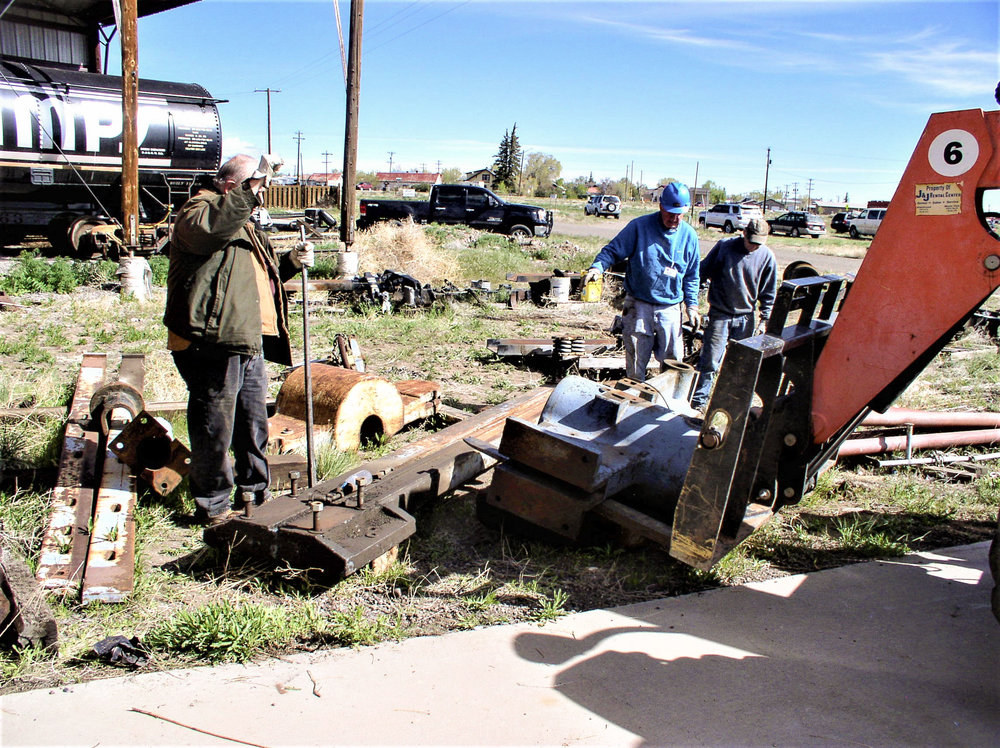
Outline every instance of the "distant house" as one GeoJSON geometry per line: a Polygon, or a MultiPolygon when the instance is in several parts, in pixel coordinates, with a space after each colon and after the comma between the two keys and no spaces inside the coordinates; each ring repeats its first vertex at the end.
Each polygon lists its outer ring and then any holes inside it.
{"type": "Polygon", "coordinates": [[[333,171],[328,173],[315,173],[306,175],[303,181],[305,185],[336,187],[342,186],[342,172],[333,171]]]}
{"type": "MultiPolygon", "coordinates": [[[[690,195],[693,207],[705,207],[709,205],[709,197],[710,193],[707,188],[690,188],[690,195]]],[[[662,193],[666,186],[665,184],[657,186],[650,191],[650,199],[655,202],[658,202],[662,193]]]]}
{"type": "Polygon", "coordinates": [[[442,184],[441,173],[401,172],[378,172],[375,180],[376,188],[385,191],[393,191],[406,188],[416,188],[421,187],[428,188],[432,185],[442,184]]]}
{"type": "Polygon", "coordinates": [[[844,204],[839,202],[838,203],[834,203],[822,201],[813,201],[813,211],[820,215],[831,215],[845,210],[844,204]]]}
{"type": "Polygon", "coordinates": [[[495,173],[491,170],[487,168],[482,168],[465,174],[460,182],[462,183],[491,189],[495,179],[495,173]]]}
{"type": "Polygon", "coordinates": [[[589,184],[586,189],[588,195],[602,194],[602,190],[598,185],[594,184],[589,184]]]}

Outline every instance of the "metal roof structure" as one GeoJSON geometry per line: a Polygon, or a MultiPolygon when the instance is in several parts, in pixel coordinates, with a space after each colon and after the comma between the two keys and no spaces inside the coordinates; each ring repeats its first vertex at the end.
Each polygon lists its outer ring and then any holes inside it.
{"type": "MultiPolygon", "coordinates": [[[[111,0],[15,0],[8,12],[26,11],[47,12],[66,17],[82,25],[108,25],[114,23],[113,5],[111,0]]],[[[192,3],[198,0],[137,0],[138,17],[143,17],[192,3]]]]}

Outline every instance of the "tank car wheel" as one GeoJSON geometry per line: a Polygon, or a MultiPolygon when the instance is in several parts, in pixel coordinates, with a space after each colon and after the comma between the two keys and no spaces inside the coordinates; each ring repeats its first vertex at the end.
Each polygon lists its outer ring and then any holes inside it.
{"type": "Polygon", "coordinates": [[[72,255],[80,259],[90,259],[94,253],[95,246],[89,236],[92,229],[107,224],[103,220],[90,216],[80,216],[70,224],[67,235],[69,250],[72,255]]]}

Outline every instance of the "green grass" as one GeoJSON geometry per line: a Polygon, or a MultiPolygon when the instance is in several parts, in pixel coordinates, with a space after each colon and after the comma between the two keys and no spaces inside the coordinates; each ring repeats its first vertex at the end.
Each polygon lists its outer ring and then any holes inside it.
{"type": "Polygon", "coordinates": [[[150,649],[190,655],[212,662],[230,661],[245,662],[267,651],[279,648],[298,635],[311,633],[303,618],[291,614],[282,607],[249,604],[237,605],[225,599],[189,611],[182,610],[149,631],[143,641],[150,649]]]}
{"type": "Polygon", "coordinates": [[[371,615],[360,605],[347,612],[335,611],[331,616],[325,636],[332,641],[347,646],[363,646],[376,644],[383,641],[404,638],[402,623],[399,618],[391,618],[384,614],[371,615]]]}

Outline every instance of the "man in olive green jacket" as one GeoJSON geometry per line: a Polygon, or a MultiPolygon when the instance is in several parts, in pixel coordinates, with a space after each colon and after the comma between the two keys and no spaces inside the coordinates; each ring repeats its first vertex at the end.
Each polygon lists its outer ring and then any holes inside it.
{"type": "Polygon", "coordinates": [[[267,239],[250,220],[274,171],[266,156],[256,169],[253,158],[241,154],[224,163],[213,180],[205,180],[180,210],[172,232],[164,323],[168,329],[168,346],[189,391],[188,426],[192,455],[189,480],[199,519],[215,524],[230,517],[230,495],[235,484],[239,493],[252,492],[258,504],[269,498],[269,476],[265,452],[268,438],[266,403],[268,382],[264,359],[291,366],[287,300],[282,283],[313,262],[312,245],[304,243],[278,258],[267,239]]]}

